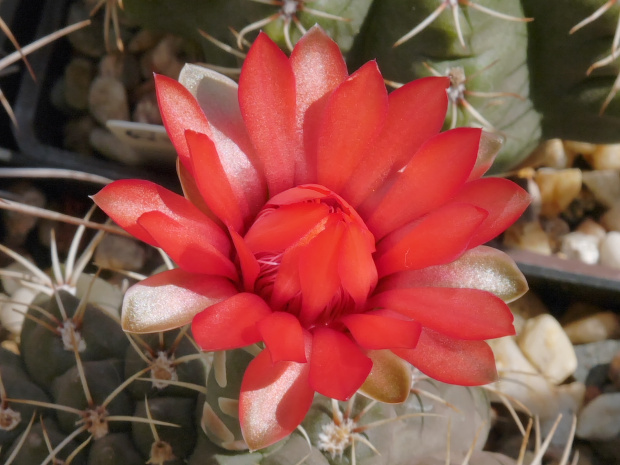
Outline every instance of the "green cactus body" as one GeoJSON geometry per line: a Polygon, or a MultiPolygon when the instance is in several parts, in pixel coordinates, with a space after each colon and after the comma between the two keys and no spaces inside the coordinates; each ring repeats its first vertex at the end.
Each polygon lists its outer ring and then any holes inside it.
{"type": "Polygon", "coordinates": [[[593,70],[588,77],[587,70],[597,61],[611,54],[612,41],[620,13],[620,7],[618,3],[594,22],[571,34],[569,30],[596,11],[603,2],[596,0],[542,2],[534,0],[523,0],[524,12],[537,18],[529,26],[529,47],[528,56],[532,77],[532,97],[536,106],[543,114],[542,126],[544,138],[561,138],[599,143],[618,142],[620,132],[620,96],[614,96],[601,116],[602,106],[612,87],[620,70],[617,58],[608,65],[593,70]]]}
{"type": "MultiPolygon", "coordinates": [[[[412,3],[399,0],[384,0],[374,2],[349,58],[354,68],[368,60],[376,58],[384,77],[389,80],[401,83],[432,74],[453,75],[463,71],[465,82],[457,76],[449,94],[451,107],[456,105],[457,111],[449,110],[446,126],[480,126],[497,131],[505,137],[505,144],[497,158],[493,170],[498,172],[511,168],[535,146],[540,136],[539,115],[529,98],[530,73],[527,64],[527,29],[524,23],[499,19],[468,7],[461,7],[459,17],[466,48],[460,43],[454,19],[447,8],[426,29],[397,47],[393,45],[409,31],[422,22],[442,3],[438,0],[429,0],[412,3]],[[466,107],[467,103],[473,107],[473,112],[466,107]],[[466,99],[466,104],[461,104],[460,99],[466,99]]],[[[478,2],[485,6],[515,17],[524,17],[519,0],[478,2]]]]}

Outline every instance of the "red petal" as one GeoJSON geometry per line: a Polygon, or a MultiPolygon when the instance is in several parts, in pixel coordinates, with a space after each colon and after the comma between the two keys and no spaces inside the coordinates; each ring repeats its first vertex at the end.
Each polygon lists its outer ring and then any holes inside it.
{"type": "Polygon", "coordinates": [[[466,250],[471,239],[480,225],[488,215],[486,211],[469,204],[449,204],[430,213],[424,217],[391,233],[378,244],[375,260],[380,277],[399,271],[410,269],[418,269],[453,261],[461,255],[466,250]]]}
{"type": "Polygon", "coordinates": [[[349,293],[355,302],[359,305],[363,304],[371,291],[375,286],[377,282],[377,270],[372,255],[374,251],[374,239],[369,232],[352,223],[345,224],[344,234],[341,242],[339,259],[338,264],[338,271],[343,288],[349,293]]]}
{"type": "Polygon", "coordinates": [[[412,364],[424,373],[436,380],[446,383],[468,386],[483,385],[497,380],[496,366],[493,353],[488,345],[483,341],[470,341],[454,339],[423,327],[416,349],[393,349],[394,353],[412,364]]]}
{"type": "Polygon", "coordinates": [[[409,270],[392,274],[381,280],[380,284],[375,291],[376,294],[392,289],[430,287],[467,288],[478,289],[493,293],[507,303],[511,302],[522,296],[528,289],[526,280],[513,259],[503,252],[493,248],[482,245],[469,250],[456,260],[442,265],[432,266],[417,270],[409,270]]]}
{"type": "Polygon", "coordinates": [[[274,309],[283,309],[287,302],[301,295],[301,288],[299,274],[299,256],[303,247],[298,245],[290,248],[283,254],[273,286],[273,290],[271,298],[271,304],[274,309]]]}
{"type": "Polygon", "coordinates": [[[124,296],[121,323],[125,331],[136,333],[147,333],[168,330],[189,324],[197,313],[214,304],[232,296],[237,292],[230,281],[221,277],[189,273],[177,268],[159,273],[149,277],[135,284],[128,289],[124,296]]]}
{"type": "Polygon", "coordinates": [[[390,309],[401,313],[421,323],[423,326],[457,339],[475,340],[490,339],[515,334],[514,328],[512,324],[514,318],[507,305],[499,298],[488,292],[474,289],[440,288],[428,288],[396,289],[387,291],[376,295],[372,300],[372,306],[390,309]]]}
{"type": "Polygon", "coordinates": [[[211,131],[208,122],[200,106],[192,94],[183,86],[175,80],[163,75],[154,74],[159,109],[167,132],[177,152],[182,163],[191,171],[190,153],[185,138],[185,130],[191,130],[211,136],[211,131]]]}
{"type": "Polygon", "coordinates": [[[364,155],[369,152],[383,126],[387,114],[388,102],[387,93],[383,79],[375,62],[369,62],[344,81],[330,96],[322,117],[323,121],[319,131],[317,151],[317,175],[318,183],[336,191],[341,190],[364,155]]]}
{"type": "Polygon", "coordinates": [[[239,200],[235,196],[225,172],[222,167],[215,145],[206,135],[187,130],[185,134],[190,153],[194,176],[201,194],[208,206],[224,224],[231,227],[236,231],[241,231],[243,227],[243,218],[239,204],[239,200]]]}
{"type": "Polygon", "coordinates": [[[365,203],[360,207],[362,216],[369,217],[366,223],[378,240],[390,232],[425,214],[446,202],[460,189],[468,177],[476,160],[481,129],[472,128],[457,128],[437,135],[424,144],[411,160],[402,173],[397,173],[395,180],[383,198],[375,206],[365,203]]]}
{"type": "Polygon", "coordinates": [[[339,248],[344,230],[344,224],[338,220],[328,223],[325,229],[320,233],[306,246],[300,252],[298,273],[303,297],[300,319],[304,324],[309,324],[317,319],[332,299],[340,287],[340,281],[338,271],[339,248]]]}
{"type": "Polygon", "coordinates": [[[338,45],[318,26],[314,26],[298,41],[290,56],[290,61],[295,77],[297,96],[297,122],[298,130],[303,132],[306,146],[306,157],[302,159],[296,171],[296,184],[311,182],[317,177],[310,174],[314,169],[310,173],[308,164],[313,161],[307,158],[308,153],[316,149],[316,134],[322,119],[323,111],[326,101],[324,97],[331,93],[347,76],[347,68],[338,45]],[[308,147],[307,142],[311,142],[312,148],[308,147]]]}
{"type": "Polygon", "coordinates": [[[209,69],[197,65],[185,64],[179,76],[179,82],[189,90],[195,97],[207,118],[211,131],[210,139],[214,142],[221,163],[237,199],[239,199],[244,215],[251,216],[256,214],[265,203],[266,185],[258,168],[260,164],[255,154],[241,115],[238,99],[238,86],[236,82],[229,78],[209,69]]]}
{"type": "Polygon", "coordinates": [[[344,401],[350,398],[365,381],[372,367],[372,362],[351,339],[342,333],[326,327],[317,327],[313,333],[312,354],[310,358],[310,384],[314,390],[328,397],[344,401]]]}
{"type": "Polygon", "coordinates": [[[295,78],[287,56],[262,32],[254,42],[245,60],[239,80],[239,102],[244,121],[258,157],[262,163],[270,197],[293,186],[296,160],[302,159],[301,146],[296,120],[295,78]]]}
{"type": "Polygon", "coordinates": [[[290,313],[282,312],[273,312],[258,323],[258,329],[264,342],[270,353],[273,363],[281,361],[307,362],[305,351],[304,335],[302,327],[297,318],[290,313]]]}
{"type": "Polygon", "coordinates": [[[469,244],[469,249],[479,245],[495,237],[506,229],[520,217],[531,201],[529,194],[513,182],[503,178],[483,178],[466,184],[453,198],[451,202],[461,202],[473,204],[489,212],[489,215],[481,225],[469,244]]]}
{"type": "Polygon", "coordinates": [[[268,305],[257,295],[248,293],[241,293],[209,307],[195,316],[192,322],[192,333],[197,344],[205,351],[227,350],[242,347],[256,343],[262,339],[256,324],[272,312],[268,305]]]}
{"type": "Polygon", "coordinates": [[[246,291],[250,292],[254,291],[254,286],[257,278],[260,272],[260,265],[250,250],[242,237],[232,229],[228,229],[236,250],[243,278],[244,288],[246,291]]]}
{"type": "Polygon", "coordinates": [[[347,327],[359,345],[367,349],[413,348],[417,343],[422,328],[420,323],[404,318],[396,312],[380,311],[346,315],[340,319],[347,327]]]}
{"type": "Polygon", "coordinates": [[[309,232],[322,220],[327,216],[329,209],[327,205],[316,203],[306,203],[302,204],[286,205],[275,210],[266,212],[259,216],[245,236],[245,240],[252,253],[269,252],[280,252],[294,244],[309,232]]]}
{"type": "Polygon", "coordinates": [[[284,438],[293,432],[303,420],[311,406],[314,393],[308,382],[310,368],[308,363],[284,362],[272,363],[269,352],[266,348],[250,363],[245,372],[241,387],[239,402],[240,423],[244,439],[251,450],[262,449],[284,438]]]}
{"type": "Polygon", "coordinates": [[[224,276],[234,280],[238,279],[235,267],[228,257],[222,253],[209,242],[208,229],[203,227],[202,223],[179,222],[158,211],[144,213],[137,221],[155,240],[160,247],[183,269],[189,272],[224,276]]]}
{"type": "Polygon", "coordinates": [[[120,226],[135,237],[154,246],[159,246],[153,238],[137,221],[145,212],[158,212],[181,224],[191,224],[191,227],[199,228],[205,235],[201,239],[209,242],[224,254],[228,255],[230,248],[230,241],[221,229],[185,198],[160,186],[149,181],[139,180],[119,180],[108,185],[92,197],[96,204],[120,226]]]}
{"type": "Polygon", "coordinates": [[[411,158],[427,140],[439,133],[445,118],[448,102],[446,89],[449,85],[449,79],[445,77],[428,77],[413,81],[394,91],[389,94],[387,119],[375,147],[367,153],[358,167],[350,178],[342,195],[356,208],[367,196],[378,189],[389,173],[395,172],[407,164],[411,158]]]}

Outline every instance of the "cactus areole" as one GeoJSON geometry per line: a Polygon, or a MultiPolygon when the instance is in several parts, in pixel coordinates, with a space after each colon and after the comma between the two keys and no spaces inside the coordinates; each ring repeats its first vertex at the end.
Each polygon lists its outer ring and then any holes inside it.
{"type": "Polygon", "coordinates": [[[156,75],[158,100],[166,129],[179,155],[178,169],[184,197],[144,180],[121,180],[110,184],[93,197],[96,203],[128,233],[166,252],[179,267],[150,277],[128,289],[123,306],[122,326],[129,332],[161,331],[191,323],[196,342],[206,351],[226,350],[259,343],[262,350],[245,370],[239,401],[239,417],[245,441],[251,449],[261,449],[289,435],[302,422],[316,392],[343,401],[358,391],[383,402],[402,402],[411,387],[411,364],[438,381],[466,385],[486,384],[496,379],[495,359],[485,340],[515,333],[507,303],[523,294],[528,286],[513,262],[503,253],[483,245],[516,220],[530,202],[527,193],[506,179],[481,177],[490,166],[499,147],[497,138],[476,128],[459,128],[440,133],[448,103],[448,77],[430,77],[411,82],[388,95],[377,65],[371,61],[349,76],[338,46],[318,27],[313,28],[297,43],[289,59],[265,34],[260,34],[249,51],[238,84],[220,74],[187,64],[178,81],[156,75]]]}

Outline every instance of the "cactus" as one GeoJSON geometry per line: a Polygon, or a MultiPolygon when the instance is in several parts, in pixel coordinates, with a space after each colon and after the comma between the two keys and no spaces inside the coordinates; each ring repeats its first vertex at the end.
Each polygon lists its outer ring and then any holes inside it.
{"type": "MultiPolygon", "coordinates": [[[[78,298],[67,287],[41,293],[30,304],[21,331],[20,356],[0,347],[0,460],[7,464],[32,465],[64,462],[79,465],[155,464],[280,465],[298,464],[327,465],[375,464],[405,465],[417,460],[444,462],[447,449],[455,465],[473,453],[480,454],[490,427],[491,410],[486,388],[447,385],[427,378],[414,369],[414,381],[410,396],[404,403],[389,405],[358,395],[347,402],[340,402],[316,395],[310,410],[297,432],[264,450],[249,451],[242,437],[237,416],[237,402],[243,372],[257,352],[253,347],[212,354],[201,353],[186,328],[154,334],[125,336],[121,330],[117,311],[108,304],[105,311],[87,291],[78,298]]],[[[18,281],[24,286],[40,277],[23,272],[18,281]]],[[[79,266],[80,279],[95,283],[102,278],[85,273],[79,266]]]]}
{"type": "Polygon", "coordinates": [[[352,70],[369,60],[376,59],[385,77],[397,85],[419,77],[437,74],[450,75],[453,85],[449,93],[454,109],[449,112],[446,126],[481,126],[500,133],[506,140],[492,170],[497,173],[513,168],[543,139],[556,137],[600,143],[618,142],[618,119],[620,108],[616,94],[618,87],[616,56],[618,45],[614,32],[618,20],[616,3],[601,7],[599,1],[583,0],[569,3],[528,0],[375,0],[325,0],[310,2],[299,0],[217,0],[209,2],[124,0],[125,14],[133,21],[147,27],[179,34],[202,47],[206,62],[219,67],[239,67],[243,56],[240,52],[262,27],[284,50],[290,50],[303,30],[318,22],[339,44],[352,70]],[[594,16],[598,6],[603,14],[594,16]]]}
{"type": "MultiPolygon", "coordinates": [[[[249,451],[241,433],[236,409],[243,372],[257,351],[253,347],[214,354],[201,354],[187,328],[145,336],[124,336],[118,320],[119,289],[85,273],[71,258],[63,266],[53,250],[53,278],[29,265],[18,280],[22,285],[34,275],[38,291],[20,306],[28,309],[21,331],[20,356],[0,351],[0,459],[10,463],[53,463],[59,458],[71,463],[242,464],[410,464],[414,460],[444,461],[448,443],[454,460],[466,462],[470,450],[481,449],[489,429],[490,409],[485,389],[449,386],[417,377],[407,401],[398,405],[381,404],[359,395],[348,402],[338,402],[316,395],[306,418],[296,433],[261,451],[249,451]],[[92,289],[105,285],[117,304],[103,311],[92,289]],[[75,288],[80,279],[89,283],[80,293],[75,288]],[[467,421],[468,427],[452,432],[467,421]]],[[[104,7],[114,24],[118,5],[136,23],[181,34],[202,48],[207,61],[222,66],[239,66],[241,53],[234,56],[213,42],[243,49],[262,25],[284,50],[289,50],[304,30],[317,21],[336,39],[352,68],[374,57],[393,86],[420,76],[449,73],[452,85],[448,92],[452,106],[446,126],[477,125],[502,134],[507,142],[493,169],[500,171],[514,167],[540,138],[555,134],[561,127],[567,137],[583,133],[585,126],[561,124],[568,112],[555,109],[548,92],[546,51],[527,44],[530,38],[551,32],[539,30],[539,16],[562,25],[556,35],[580,22],[576,14],[556,18],[557,6],[515,0],[478,2],[422,0],[413,4],[402,0],[273,1],[215,0],[208,2],[157,0],[100,1],[95,8],[104,7]],[[524,17],[534,16],[535,21],[525,25],[524,17]],[[216,41],[205,41],[202,31],[216,41]]],[[[612,137],[613,115],[619,108],[613,96],[609,99],[599,87],[596,94],[587,93],[589,100],[567,98],[570,111],[590,109],[586,127],[597,126],[595,137],[612,137]],[[605,103],[603,117],[597,113],[605,103]]],[[[582,61],[590,66],[602,57],[585,52],[582,61]]],[[[614,40],[604,40],[613,57],[617,46],[614,40]]],[[[587,18],[588,2],[582,0],[579,11],[587,18]]],[[[78,263],[86,265],[95,242],[78,263]]],[[[121,31],[115,30],[117,48],[122,48],[121,31]]],[[[1,249],[15,258],[16,253],[1,249]]]]}

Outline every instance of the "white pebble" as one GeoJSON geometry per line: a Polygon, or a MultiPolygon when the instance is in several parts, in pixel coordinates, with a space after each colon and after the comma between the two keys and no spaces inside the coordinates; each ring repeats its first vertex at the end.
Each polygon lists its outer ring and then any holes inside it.
{"type": "Polygon", "coordinates": [[[575,259],[588,264],[596,264],[599,259],[599,240],[596,236],[590,235],[580,232],[573,232],[563,236],[561,240],[561,251],[568,259],[575,259]]]}
{"type": "Polygon", "coordinates": [[[571,342],[558,321],[552,315],[544,314],[527,321],[517,340],[519,347],[532,364],[552,383],[559,384],[575,372],[577,365],[577,358],[571,342]]]}
{"type": "Polygon", "coordinates": [[[603,265],[620,269],[620,232],[612,231],[606,234],[605,238],[601,241],[600,248],[600,263],[603,265]]]}
{"type": "Polygon", "coordinates": [[[578,421],[576,433],[577,437],[584,439],[595,440],[610,440],[620,434],[620,393],[606,393],[597,397],[584,407],[578,417],[578,421]]]}

